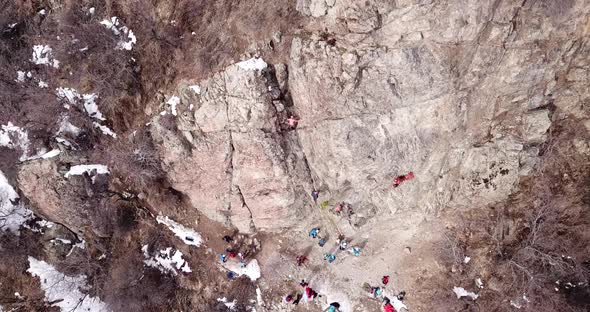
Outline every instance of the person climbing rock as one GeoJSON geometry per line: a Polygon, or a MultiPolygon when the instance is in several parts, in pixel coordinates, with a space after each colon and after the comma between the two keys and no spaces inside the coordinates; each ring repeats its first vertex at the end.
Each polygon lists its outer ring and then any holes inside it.
{"type": "Polygon", "coordinates": [[[329,307],[322,311],[324,312],[339,312],[340,304],[336,302],[331,302],[333,303],[330,303],[329,307]]]}
{"type": "Polygon", "coordinates": [[[396,177],[393,181],[393,187],[395,188],[399,186],[402,182],[410,180],[414,178],[415,177],[413,172],[408,172],[410,173],[396,177]]]}
{"type": "Polygon", "coordinates": [[[299,283],[301,287],[305,287],[309,285],[309,283],[308,283],[304,280],[302,279],[300,283],[299,283]]]}
{"type": "Polygon", "coordinates": [[[297,127],[298,123],[301,120],[291,115],[287,120],[287,125],[288,123],[289,127],[293,128],[293,129],[297,127]]]}
{"type": "Polygon", "coordinates": [[[307,261],[307,257],[303,255],[299,255],[301,256],[297,256],[296,261],[297,261],[297,265],[300,266],[301,266],[307,261]]]}
{"type": "Polygon", "coordinates": [[[385,285],[387,285],[389,281],[389,275],[385,275],[387,276],[383,276],[382,279],[382,283],[385,285]]]}
{"type": "Polygon", "coordinates": [[[220,261],[223,263],[227,262],[227,258],[225,254],[221,254],[220,257],[220,261]]]}
{"type": "Polygon", "coordinates": [[[317,199],[319,198],[319,194],[320,192],[316,190],[312,191],[311,195],[315,203],[317,204],[317,199]]]}
{"type": "Polygon", "coordinates": [[[312,228],[309,232],[309,236],[310,236],[315,239],[318,235],[320,231],[320,228],[312,228]]]}
{"type": "Polygon", "coordinates": [[[240,260],[239,265],[241,268],[245,268],[247,266],[246,262],[242,261],[241,262],[240,260]]]}
{"type": "Polygon", "coordinates": [[[318,244],[321,248],[322,247],[325,245],[326,241],[326,239],[322,237],[320,237],[318,244]]]}
{"type": "Polygon", "coordinates": [[[236,276],[236,274],[234,272],[230,271],[228,273],[227,271],[227,275],[226,273],[228,279],[231,280],[233,280],[236,276]]]}
{"type": "Polygon", "coordinates": [[[293,301],[294,298],[293,297],[290,293],[289,295],[288,295],[284,298],[285,302],[289,303],[293,301]]]}

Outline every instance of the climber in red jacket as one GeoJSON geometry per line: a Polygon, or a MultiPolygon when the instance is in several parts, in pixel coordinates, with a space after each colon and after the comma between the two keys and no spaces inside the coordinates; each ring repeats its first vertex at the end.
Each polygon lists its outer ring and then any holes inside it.
{"type": "Polygon", "coordinates": [[[412,172],[407,173],[407,174],[399,176],[393,180],[393,187],[395,188],[399,186],[402,182],[410,180],[414,178],[415,177],[413,172],[412,172]]]}

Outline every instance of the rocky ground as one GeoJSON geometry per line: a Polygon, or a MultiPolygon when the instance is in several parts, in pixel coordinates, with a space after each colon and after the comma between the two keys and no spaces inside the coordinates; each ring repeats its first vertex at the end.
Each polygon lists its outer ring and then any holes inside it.
{"type": "Polygon", "coordinates": [[[470,1],[379,0],[217,1],[62,1],[0,2],[0,238],[0,311],[321,311],[337,301],[341,311],[383,311],[383,301],[366,292],[365,284],[382,287],[381,277],[391,276],[383,295],[392,299],[405,290],[404,302],[393,302],[400,311],[587,311],[590,306],[590,188],[590,117],[589,98],[590,4],[582,0],[470,1]],[[316,300],[295,305],[284,301],[285,295],[303,293],[302,278],[321,295],[316,300]],[[323,247],[307,233],[315,226],[328,243],[323,247]],[[338,250],[337,239],[341,234],[348,242],[347,250],[338,250]],[[394,179],[412,172],[414,177],[393,186],[394,179]],[[333,264],[323,260],[325,252],[337,255],[333,264]],[[302,254],[309,260],[300,267],[294,259],[302,254]],[[334,212],[339,203],[347,207],[340,213],[334,212]],[[361,248],[358,256],[349,251],[352,247],[361,248]],[[238,254],[245,256],[240,268],[238,254]]]}

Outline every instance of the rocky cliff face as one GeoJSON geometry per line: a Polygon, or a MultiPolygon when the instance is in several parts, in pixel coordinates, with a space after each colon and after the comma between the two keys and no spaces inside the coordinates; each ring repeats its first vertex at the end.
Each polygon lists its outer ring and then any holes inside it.
{"type": "MultiPolygon", "coordinates": [[[[505,310],[516,305],[553,310],[573,302],[572,311],[587,311],[588,301],[571,298],[588,293],[588,209],[590,104],[590,4],[583,0],[442,0],[384,0],[136,1],[64,1],[10,3],[0,15],[0,88],[0,266],[0,298],[0,310],[6,306],[40,311],[51,305],[77,301],[53,297],[38,268],[84,281],[73,298],[99,297],[113,311],[226,310],[291,311],[282,298],[302,279],[308,279],[329,302],[338,301],[346,312],[379,310],[380,302],[368,300],[359,285],[378,283],[383,275],[396,274],[390,291],[408,290],[407,304],[412,311],[505,310]],[[325,252],[334,252],[340,234],[361,251],[360,256],[340,250],[334,263],[321,262],[325,252]],[[450,289],[458,284],[467,288],[474,282],[480,301],[458,300],[450,289]],[[242,269],[235,258],[220,264],[219,257],[231,248],[252,264],[242,269]],[[311,227],[319,227],[328,244],[321,248],[306,235],[311,227]],[[416,176],[394,188],[393,179],[411,172],[416,176]],[[288,262],[306,254],[310,266],[296,266],[288,262]],[[352,209],[339,213],[334,208],[342,202],[352,209]],[[569,283],[554,291],[556,278],[569,283]],[[226,269],[245,277],[228,279],[226,269]],[[227,234],[235,238],[233,243],[219,239],[227,234]]],[[[298,309],[320,310],[312,304],[298,309]]]]}
{"type": "MultiPolygon", "coordinates": [[[[575,82],[564,88],[560,87],[572,72],[585,46],[587,7],[581,2],[539,2],[535,4],[497,1],[484,3],[464,1],[450,3],[369,2],[321,1],[298,1],[298,8],[303,14],[321,18],[325,31],[293,39],[288,68],[288,88],[281,90],[275,83],[275,74],[273,69],[247,70],[235,65],[199,84],[203,93],[183,98],[179,132],[175,134],[154,122],[153,128],[159,139],[162,154],[175,187],[187,194],[196,208],[215,220],[227,220],[243,231],[253,228],[279,230],[292,225],[301,216],[312,189],[320,189],[325,199],[349,201],[362,214],[403,211],[436,212],[447,207],[468,207],[486,205],[504,199],[515,191],[521,177],[531,174],[552,120],[574,113],[585,119],[586,113],[577,112],[558,95],[572,93],[571,88],[581,88],[575,82]],[[411,186],[391,190],[391,180],[410,170],[417,175],[411,186]],[[284,128],[285,119],[290,113],[302,118],[296,130],[284,128]]],[[[187,87],[177,87],[176,92],[189,94],[187,87]]]]}

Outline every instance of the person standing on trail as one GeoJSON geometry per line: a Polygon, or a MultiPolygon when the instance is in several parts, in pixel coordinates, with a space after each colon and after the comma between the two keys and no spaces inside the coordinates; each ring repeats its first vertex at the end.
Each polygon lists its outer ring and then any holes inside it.
{"type": "Polygon", "coordinates": [[[225,254],[221,254],[220,257],[220,261],[223,263],[227,262],[227,258],[225,254]]]}
{"type": "Polygon", "coordinates": [[[385,285],[387,285],[389,281],[389,277],[391,276],[387,275],[385,276],[383,276],[382,279],[382,283],[385,285]]]}
{"type": "Polygon", "coordinates": [[[304,298],[306,301],[313,300],[318,297],[318,293],[310,287],[308,286],[306,286],[305,289],[305,294],[304,298]]]}
{"type": "Polygon", "coordinates": [[[337,302],[332,302],[329,307],[322,311],[324,312],[339,312],[340,304],[337,302]]]}
{"type": "Polygon", "coordinates": [[[320,231],[320,228],[312,228],[309,232],[309,236],[310,236],[315,239],[318,235],[320,231]]]}
{"type": "Polygon", "coordinates": [[[352,248],[348,250],[355,256],[359,256],[361,251],[362,250],[358,247],[352,247],[352,248]]]}
{"type": "Polygon", "coordinates": [[[222,238],[225,242],[229,243],[234,240],[233,239],[233,238],[228,235],[226,235],[222,238]]]}
{"type": "Polygon", "coordinates": [[[302,294],[299,294],[299,292],[296,296],[295,300],[293,302],[294,305],[298,305],[298,304],[302,298],[302,294]]]}
{"type": "Polygon", "coordinates": [[[293,301],[293,296],[290,294],[286,296],[284,300],[286,301],[284,302],[291,303],[289,302],[293,301]]]}
{"type": "Polygon", "coordinates": [[[336,258],[335,254],[325,253],[323,257],[324,260],[328,260],[329,264],[330,263],[334,262],[336,258]]]}
{"type": "Polygon", "coordinates": [[[396,310],[390,302],[389,298],[385,297],[384,300],[383,311],[386,312],[396,312],[396,310]]]}
{"type": "Polygon", "coordinates": [[[319,246],[322,247],[325,245],[326,241],[327,240],[323,237],[320,237],[320,239],[318,243],[319,246]]]}
{"type": "Polygon", "coordinates": [[[344,238],[343,240],[341,240],[339,247],[340,250],[346,250],[347,246],[347,242],[344,238]]]}
{"type": "Polygon", "coordinates": [[[297,255],[296,262],[297,260],[297,265],[300,266],[301,266],[306,262],[307,258],[306,256],[302,255],[298,256],[297,255]]]}

